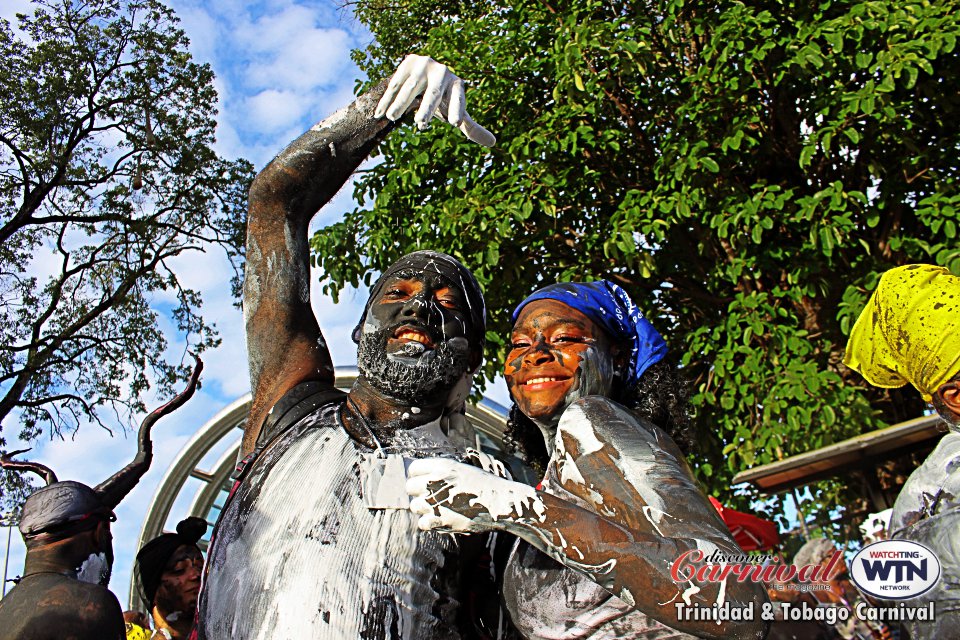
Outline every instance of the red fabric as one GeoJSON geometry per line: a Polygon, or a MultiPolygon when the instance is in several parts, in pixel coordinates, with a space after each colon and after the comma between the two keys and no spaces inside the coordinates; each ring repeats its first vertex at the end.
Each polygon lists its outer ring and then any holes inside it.
{"type": "Polygon", "coordinates": [[[710,501],[730,531],[737,543],[743,551],[752,551],[756,550],[765,551],[779,545],[780,541],[778,529],[775,523],[755,516],[725,507],[714,497],[709,496],[710,501]]]}

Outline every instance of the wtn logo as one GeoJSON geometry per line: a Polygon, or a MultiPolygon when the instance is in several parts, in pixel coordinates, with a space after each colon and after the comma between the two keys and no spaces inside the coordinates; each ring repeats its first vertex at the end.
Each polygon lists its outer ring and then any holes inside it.
{"type": "Polygon", "coordinates": [[[898,583],[912,579],[928,580],[927,559],[922,560],[919,564],[906,560],[880,560],[872,561],[861,559],[863,566],[864,572],[868,580],[875,580],[888,581],[891,571],[895,572],[893,582],[898,583]]]}
{"type": "Polygon", "coordinates": [[[869,595],[888,600],[901,600],[915,597],[927,591],[935,585],[939,579],[941,571],[939,559],[932,551],[920,544],[904,540],[886,540],[865,547],[855,555],[851,564],[851,578],[860,589],[869,595]]]}

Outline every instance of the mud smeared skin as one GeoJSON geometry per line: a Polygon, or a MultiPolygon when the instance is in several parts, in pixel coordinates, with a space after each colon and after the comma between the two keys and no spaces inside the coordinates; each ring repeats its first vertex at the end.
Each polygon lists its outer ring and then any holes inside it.
{"type": "MultiPolygon", "coordinates": [[[[593,396],[576,401],[564,413],[557,428],[555,451],[541,492],[450,461],[417,461],[410,468],[411,510],[422,514],[421,527],[466,531],[498,530],[512,533],[547,556],[587,577],[603,590],[582,587],[591,594],[590,606],[601,607],[591,614],[588,607],[578,611],[583,616],[614,620],[629,614],[632,602],[639,611],[660,621],[676,620],[675,600],[680,599],[709,607],[723,599],[735,606],[766,601],[764,592],[755,585],[744,583],[674,583],[670,575],[670,563],[688,549],[740,554],[722,521],[698,488],[679,450],[657,427],[643,422],[609,399],[593,396]],[[611,593],[620,603],[612,605],[611,593]]],[[[515,622],[528,637],[549,637],[570,618],[560,617],[556,600],[532,600],[528,594],[544,592],[543,580],[559,580],[575,591],[579,580],[568,575],[538,576],[513,563],[508,568],[505,596],[515,622]]],[[[763,623],[754,624],[686,622],[675,625],[684,632],[712,638],[762,638],[763,623]]],[[[522,547],[514,556],[536,563],[522,547]]],[[[604,637],[585,632],[571,637],[604,637]]],[[[626,634],[617,637],[646,637],[626,634]]]]}
{"type": "Polygon", "coordinates": [[[243,440],[242,455],[251,452],[267,411],[293,386],[306,380],[334,381],[332,361],[309,302],[309,253],[306,240],[309,221],[341,188],[355,169],[397,124],[387,119],[374,119],[373,113],[388,82],[384,81],[352,104],[317,124],[280,153],[256,178],[250,190],[247,241],[248,250],[244,288],[244,310],[253,401],[243,440]]]}
{"type": "Polygon", "coordinates": [[[670,564],[686,551],[741,553],[714,509],[700,491],[675,442],[657,427],[642,420],[610,398],[623,351],[583,313],[555,300],[535,300],[524,307],[516,318],[505,375],[517,407],[542,430],[552,455],[540,490],[489,475],[449,460],[419,461],[410,466],[407,489],[422,528],[468,532],[505,531],[520,537],[506,569],[504,595],[514,623],[526,637],[578,639],[707,637],[714,638],[756,638],[765,634],[764,622],[677,621],[675,602],[708,606],[728,602],[733,606],[766,602],[764,590],[751,583],[673,582],[670,564]]]}

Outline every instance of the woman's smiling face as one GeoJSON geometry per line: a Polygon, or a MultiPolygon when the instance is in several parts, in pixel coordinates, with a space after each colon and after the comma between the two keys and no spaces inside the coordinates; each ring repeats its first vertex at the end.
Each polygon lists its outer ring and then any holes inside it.
{"type": "Polygon", "coordinates": [[[583,313],[561,302],[548,299],[532,301],[522,309],[513,328],[510,348],[505,365],[505,377],[512,396],[519,408],[527,417],[542,423],[555,422],[569,405],[578,398],[590,395],[609,395],[614,375],[615,348],[604,331],[583,313]]]}

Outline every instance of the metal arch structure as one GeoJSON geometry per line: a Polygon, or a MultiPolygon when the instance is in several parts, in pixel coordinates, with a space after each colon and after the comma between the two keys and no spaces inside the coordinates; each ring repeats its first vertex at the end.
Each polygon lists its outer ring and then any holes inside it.
{"type": "MultiPolygon", "coordinates": [[[[248,393],[230,404],[203,425],[181,450],[167,470],[152,498],[135,548],[140,549],[146,542],[163,533],[165,524],[175,503],[183,495],[185,483],[192,477],[203,483],[192,498],[187,515],[205,518],[212,525],[210,515],[216,504],[217,498],[229,489],[230,475],[236,466],[242,438],[242,432],[249,410],[252,395],[248,393]],[[230,438],[234,439],[209,471],[199,466],[209,452],[230,438]]],[[[502,448],[502,435],[506,426],[507,410],[501,405],[484,397],[476,404],[468,404],[466,413],[470,423],[478,433],[478,440],[484,436],[493,442],[496,447],[502,448]]],[[[336,387],[349,391],[357,377],[358,372],[355,366],[336,368],[336,387]]],[[[138,588],[135,571],[131,571],[128,599],[129,607],[138,601],[138,588]]]]}

